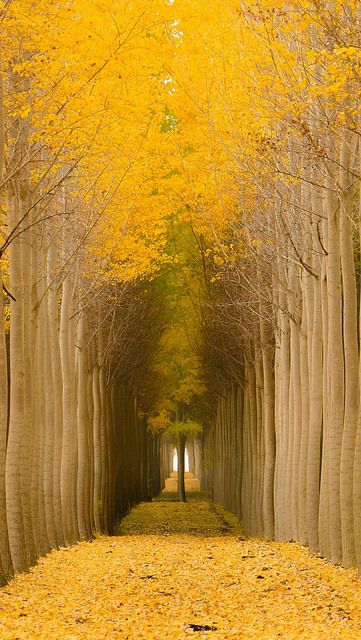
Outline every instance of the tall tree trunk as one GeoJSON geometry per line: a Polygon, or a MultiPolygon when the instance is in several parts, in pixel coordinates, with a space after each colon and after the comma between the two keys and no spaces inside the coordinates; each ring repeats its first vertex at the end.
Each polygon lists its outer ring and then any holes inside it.
{"type": "Polygon", "coordinates": [[[337,197],[334,192],[334,184],[330,183],[327,193],[328,243],[327,276],[329,320],[328,366],[329,385],[329,410],[328,414],[329,426],[329,477],[330,505],[330,524],[331,560],[335,563],[340,563],[342,558],[341,512],[340,505],[340,469],[343,425],[344,421],[344,360],[342,326],[342,291],[340,261],[340,210],[337,197]]]}
{"type": "Polygon", "coordinates": [[[101,494],[102,474],[101,443],[101,436],[100,432],[101,428],[101,404],[100,391],[99,368],[97,362],[96,362],[93,368],[93,396],[94,402],[93,425],[94,468],[94,486],[93,493],[94,515],[95,528],[97,532],[103,531],[101,494]]]}
{"type": "Polygon", "coordinates": [[[54,511],[56,533],[58,544],[61,546],[65,544],[61,503],[61,461],[63,441],[63,406],[62,402],[63,392],[63,385],[59,338],[58,315],[58,292],[57,283],[53,282],[56,269],[56,239],[54,238],[48,250],[48,305],[49,327],[49,334],[51,358],[52,384],[52,394],[54,414],[54,439],[53,462],[53,489],[54,511]]]}
{"type": "MultiPolygon", "coordinates": [[[[13,565],[15,572],[20,572],[27,569],[29,562],[24,525],[24,512],[23,508],[24,498],[22,491],[22,467],[28,463],[26,449],[27,445],[25,413],[25,379],[29,372],[25,370],[24,347],[24,316],[23,297],[24,291],[23,272],[23,245],[24,239],[21,235],[13,240],[9,248],[10,289],[17,302],[11,301],[10,309],[11,315],[10,348],[10,406],[8,440],[6,460],[6,472],[7,520],[10,548],[13,565]]],[[[10,230],[19,225],[23,214],[20,198],[19,167],[25,159],[24,150],[21,144],[22,137],[21,130],[23,124],[19,119],[12,122],[11,137],[16,141],[12,150],[13,163],[9,170],[13,174],[7,185],[6,194],[9,226],[10,230]]]]}
{"type": "Polygon", "coordinates": [[[69,345],[70,340],[69,335],[70,329],[71,299],[73,287],[72,278],[69,272],[63,282],[60,325],[60,346],[63,384],[63,441],[61,465],[61,498],[63,527],[65,543],[70,544],[74,543],[77,539],[75,521],[77,517],[72,498],[73,484],[74,433],[76,430],[76,425],[74,421],[74,413],[72,408],[73,396],[73,388],[72,369],[70,361],[72,356],[69,345]]]}
{"type": "Polygon", "coordinates": [[[354,260],[352,219],[353,205],[353,193],[351,169],[351,163],[354,159],[355,145],[354,135],[344,131],[342,138],[340,156],[340,245],[342,276],[343,314],[343,334],[345,377],[345,407],[343,427],[340,469],[340,495],[342,546],[342,564],[346,567],[354,565],[356,560],[354,533],[354,486],[353,477],[356,433],[359,409],[359,357],[356,278],[354,260]]]}
{"type": "Polygon", "coordinates": [[[88,387],[87,382],[88,372],[86,334],[86,320],[83,312],[81,313],[78,322],[77,349],[77,422],[78,444],[77,506],[78,528],[81,539],[89,539],[91,534],[90,519],[90,506],[88,489],[89,483],[88,478],[89,470],[88,431],[89,426],[88,419],[88,387]]]}
{"type": "Polygon", "coordinates": [[[272,326],[269,320],[262,316],[262,312],[270,314],[272,310],[264,305],[261,311],[260,331],[262,346],[262,357],[264,388],[264,410],[263,414],[264,424],[263,424],[265,443],[264,478],[263,497],[262,502],[264,535],[269,539],[273,539],[275,534],[274,517],[274,485],[275,463],[275,389],[273,365],[274,354],[274,350],[272,326]]]}
{"type": "MultiPolygon", "coordinates": [[[[319,248],[317,239],[317,228],[314,228],[313,238],[314,238],[313,268],[319,277],[313,279],[313,313],[312,324],[310,328],[311,352],[310,383],[310,417],[307,458],[307,480],[306,501],[308,542],[312,552],[317,552],[319,548],[319,504],[320,490],[321,456],[322,417],[323,395],[322,354],[322,328],[321,267],[316,258],[319,248]]],[[[321,210],[319,196],[312,201],[315,212],[321,210]]]]}
{"type": "MultiPolygon", "coordinates": [[[[331,497],[329,480],[330,472],[329,439],[329,404],[328,400],[330,391],[329,386],[329,334],[328,329],[329,323],[328,318],[329,314],[327,288],[327,266],[325,260],[322,265],[321,274],[321,297],[322,319],[323,372],[322,399],[323,397],[322,410],[322,425],[321,440],[322,444],[321,465],[320,491],[319,502],[319,549],[321,554],[325,557],[330,557],[331,551],[330,501],[331,497]]],[[[325,223],[325,231],[323,235],[325,246],[328,246],[328,227],[325,223]]]]}
{"type": "MultiPolygon", "coordinates": [[[[361,410],[359,410],[358,420],[356,432],[354,462],[353,496],[354,514],[354,534],[355,546],[356,562],[359,572],[361,571],[361,492],[361,485],[360,481],[361,473],[361,410]]],[[[361,247],[361,181],[359,187],[359,222],[358,227],[360,247],[361,247]]],[[[359,314],[358,318],[359,334],[361,337],[361,298],[359,301],[359,314]]],[[[359,360],[359,393],[361,396],[361,354],[359,360]]],[[[361,169],[361,151],[359,148],[359,165],[361,169]]],[[[361,260],[361,253],[359,253],[359,260],[361,260]]]]}
{"type": "Polygon", "coordinates": [[[2,278],[1,265],[0,268],[0,583],[10,578],[13,571],[9,547],[6,514],[5,483],[5,472],[6,452],[8,421],[8,377],[7,354],[5,334],[2,278]]]}
{"type": "Polygon", "coordinates": [[[186,502],[185,481],[185,450],[186,438],[184,434],[180,433],[179,432],[177,445],[178,461],[178,494],[180,502],[186,502]]]}
{"type": "MultiPolygon", "coordinates": [[[[8,419],[8,397],[9,393],[8,384],[8,375],[7,352],[5,328],[5,315],[3,289],[3,276],[0,261],[0,580],[1,582],[10,578],[13,571],[9,546],[6,513],[5,484],[5,473],[8,419]]],[[[0,75],[0,181],[2,182],[4,175],[5,135],[3,103],[3,87],[1,73],[0,75]]]]}
{"type": "MultiPolygon", "coordinates": [[[[54,471],[54,412],[53,381],[50,340],[47,301],[47,293],[45,290],[43,299],[40,306],[40,322],[41,340],[39,340],[39,347],[41,363],[39,373],[39,378],[41,379],[40,392],[41,393],[40,400],[42,411],[42,432],[41,436],[42,444],[42,463],[41,467],[42,479],[40,490],[41,494],[40,498],[44,503],[45,516],[47,536],[47,547],[52,548],[57,547],[54,507],[53,491],[54,485],[53,481],[54,471]]],[[[44,282],[44,290],[46,286],[46,282],[44,282]]],[[[46,256],[44,256],[44,263],[46,260],[46,256]]]]}

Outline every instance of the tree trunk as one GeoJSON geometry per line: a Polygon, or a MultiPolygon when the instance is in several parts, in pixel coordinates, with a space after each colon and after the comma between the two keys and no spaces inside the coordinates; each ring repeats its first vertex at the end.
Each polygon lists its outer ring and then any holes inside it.
{"type": "MultiPolygon", "coordinates": [[[[306,502],[306,512],[308,541],[311,551],[315,553],[319,550],[319,505],[320,489],[321,455],[322,416],[323,394],[322,357],[322,312],[321,289],[321,269],[317,268],[318,278],[313,280],[313,315],[309,338],[311,345],[310,390],[310,418],[307,457],[307,479],[306,502]]],[[[319,204],[318,199],[314,203],[316,211],[319,204]]],[[[314,259],[314,270],[317,265],[314,259]]],[[[317,234],[316,228],[313,234],[317,234]]]]}
{"type": "Polygon", "coordinates": [[[49,335],[51,355],[52,383],[52,396],[54,407],[54,440],[53,463],[53,487],[54,513],[57,539],[60,546],[63,546],[65,542],[64,535],[61,502],[61,461],[63,441],[63,406],[62,402],[63,390],[63,385],[59,339],[58,314],[58,302],[57,298],[58,294],[57,286],[52,283],[56,269],[56,254],[55,237],[48,250],[48,284],[49,288],[48,295],[49,335]]]}
{"type": "MultiPolygon", "coordinates": [[[[275,534],[274,517],[274,485],[275,463],[275,390],[273,364],[274,354],[274,350],[272,328],[270,321],[261,316],[260,331],[261,335],[262,349],[263,378],[264,382],[264,399],[263,424],[265,444],[264,479],[262,504],[263,518],[263,533],[268,539],[273,539],[275,534]]],[[[263,304],[263,315],[266,311],[270,314],[271,310],[263,304]]]]}
{"type": "Polygon", "coordinates": [[[353,202],[353,177],[350,172],[355,146],[355,141],[352,135],[344,130],[342,139],[340,157],[340,243],[342,278],[343,310],[343,334],[345,377],[345,407],[342,440],[340,471],[340,498],[342,542],[342,564],[346,567],[354,566],[356,560],[354,532],[354,486],[353,477],[356,433],[359,409],[359,357],[356,278],[354,260],[352,220],[353,202]]]}
{"type": "Polygon", "coordinates": [[[7,355],[4,320],[4,313],[1,266],[0,269],[0,583],[10,578],[13,572],[8,539],[8,533],[6,515],[5,482],[6,446],[7,440],[8,418],[8,378],[7,355]]]}
{"type": "MultiPolygon", "coordinates": [[[[23,239],[20,235],[11,244],[9,248],[10,289],[17,302],[11,300],[10,365],[10,406],[8,439],[6,461],[6,497],[7,521],[9,536],[9,542],[13,566],[16,573],[24,571],[28,568],[28,562],[25,533],[24,529],[21,478],[21,467],[27,463],[23,444],[25,428],[24,408],[25,378],[29,372],[25,371],[24,352],[23,348],[24,342],[24,319],[22,299],[23,295],[22,245],[23,239]]],[[[10,230],[14,228],[19,222],[21,216],[19,186],[18,176],[14,175],[7,183],[7,206],[10,230]]],[[[16,147],[19,143],[17,142],[13,153],[15,170],[20,163],[19,151],[16,147]]],[[[12,130],[12,136],[17,140],[20,124],[12,130]]]]}
{"type": "Polygon", "coordinates": [[[69,343],[72,287],[71,274],[68,273],[63,283],[60,325],[60,344],[61,360],[63,383],[63,441],[61,465],[61,498],[63,526],[65,543],[68,545],[74,543],[77,539],[75,523],[77,517],[72,498],[73,484],[74,434],[76,430],[76,425],[74,421],[74,414],[72,409],[73,393],[73,388],[72,369],[70,361],[71,357],[69,343]]]}
{"type": "Polygon", "coordinates": [[[327,278],[328,296],[329,324],[328,370],[329,380],[329,410],[328,414],[329,424],[329,438],[328,442],[329,454],[330,525],[331,559],[335,564],[341,563],[342,559],[341,513],[340,504],[340,469],[343,425],[344,421],[344,360],[342,326],[342,291],[340,261],[340,211],[338,201],[334,193],[334,184],[330,184],[327,194],[328,240],[327,278]]]}
{"type": "MultiPolygon", "coordinates": [[[[6,453],[8,422],[8,397],[9,393],[8,384],[8,376],[7,353],[4,317],[3,277],[0,263],[0,581],[2,582],[10,578],[13,571],[8,540],[8,535],[6,515],[5,486],[5,475],[6,453]]],[[[3,105],[3,91],[2,78],[0,74],[0,181],[2,181],[4,172],[5,135],[3,105]]]]}
{"type": "Polygon", "coordinates": [[[89,424],[88,421],[88,372],[86,334],[86,319],[82,312],[78,321],[77,348],[77,423],[78,445],[77,486],[77,514],[80,539],[89,539],[91,534],[90,525],[90,506],[88,489],[89,485],[88,478],[89,470],[88,433],[89,424]]]}
{"type": "Polygon", "coordinates": [[[93,398],[94,402],[93,423],[93,436],[94,458],[94,483],[93,494],[94,516],[95,528],[97,532],[103,531],[102,514],[101,492],[102,474],[101,451],[101,436],[100,432],[101,426],[101,403],[100,392],[99,369],[97,362],[93,368],[93,398]]]}
{"type": "Polygon", "coordinates": [[[185,450],[186,438],[184,434],[180,433],[178,437],[177,449],[178,459],[178,493],[179,501],[186,502],[185,481],[185,450]]]}

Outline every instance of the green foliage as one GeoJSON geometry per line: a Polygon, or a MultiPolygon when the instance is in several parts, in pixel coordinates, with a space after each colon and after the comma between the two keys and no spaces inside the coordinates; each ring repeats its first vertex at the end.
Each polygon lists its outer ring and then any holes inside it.
{"type": "Polygon", "coordinates": [[[165,436],[175,437],[181,434],[185,435],[190,437],[202,431],[202,425],[195,421],[189,419],[183,420],[185,421],[178,420],[171,422],[165,431],[165,436]]]}
{"type": "Polygon", "coordinates": [[[175,130],[178,124],[178,119],[176,115],[167,107],[166,106],[164,114],[164,118],[161,124],[161,132],[165,133],[169,133],[175,130]]]}
{"type": "Polygon", "coordinates": [[[148,412],[148,428],[153,431],[163,431],[172,437],[182,433],[190,436],[202,430],[202,421],[198,406],[203,406],[206,389],[200,357],[201,345],[199,302],[202,292],[203,282],[202,265],[198,247],[190,225],[179,220],[178,214],[174,214],[171,221],[167,248],[170,260],[163,268],[153,285],[156,297],[162,309],[162,326],[158,343],[154,353],[149,383],[153,390],[157,389],[156,397],[153,395],[148,412]]]}

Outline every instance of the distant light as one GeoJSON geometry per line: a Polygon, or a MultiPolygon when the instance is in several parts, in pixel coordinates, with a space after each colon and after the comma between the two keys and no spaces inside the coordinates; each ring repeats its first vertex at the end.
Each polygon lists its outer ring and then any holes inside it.
{"type": "MultiPolygon", "coordinates": [[[[178,472],[178,458],[177,451],[178,450],[174,449],[173,454],[173,460],[172,471],[174,472],[178,472]]],[[[189,473],[189,456],[187,446],[185,449],[185,472],[189,473]]]]}

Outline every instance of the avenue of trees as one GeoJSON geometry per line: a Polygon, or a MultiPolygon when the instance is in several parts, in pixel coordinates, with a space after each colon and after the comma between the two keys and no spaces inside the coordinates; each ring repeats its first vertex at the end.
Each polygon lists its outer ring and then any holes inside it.
{"type": "Polygon", "coordinates": [[[271,2],[243,7],[246,22],[248,71],[246,78],[256,110],[265,115],[265,127],[255,135],[234,121],[232,151],[239,167],[240,215],[230,226],[228,244],[222,245],[221,278],[206,325],[208,338],[213,334],[212,372],[224,384],[212,430],[208,433],[206,445],[213,453],[213,473],[206,478],[215,498],[239,512],[249,533],[284,540],[297,540],[336,563],[361,566],[361,543],[360,280],[360,10],[358,2],[293,2],[283,5],[271,2]],[[231,252],[237,244],[239,256],[234,260],[231,252]],[[257,67],[256,84],[250,69],[257,67]],[[263,62],[259,69],[260,48],[263,62]]]}
{"type": "Polygon", "coordinates": [[[152,104],[143,109],[134,86],[125,94],[120,78],[120,66],[127,66],[124,83],[134,82],[134,70],[125,64],[127,39],[139,48],[149,16],[143,18],[138,7],[113,17],[109,7],[92,6],[89,12],[80,2],[62,6],[56,3],[40,3],[34,16],[32,2],[3,4],[2,35],[7,58],[2,60],[1,130],[1,284],[0,397],[0,572],[2,580],[27,568],[52,548],[91,537],[94,532],[112,533],[115,522],[135,502],[148,497],[148,478],[156,468],[157,438],[148,439],[145,418],[139,415],[137,393],[152,337],[152,315],[142,275],[151,275],[162,248],[160,214],[145,207],[138,183],[151,180],[153,172],[145,139],[152,104]],[[124,184],[134,167],[135,181],[124,184]]]}
{"type": "Polygon", "coordinates": [[[182,449],[186,433],[196,433],[203,423],[202,482],[213,498],[240,514],[248,533],[283,540],[297,540],[336,563],[361,566],[360,192],[361,18],[358,1],[280,0],[235,1],[137,0],[125,3],[39,0],[36,15],[31,0],[9,0],[1,3],[0,128],[0,400],[0,572],[2,580],[30,566],[51,548],[91,537],[94,532],[112,532],[115,521],[132,503],[158,491],[165,463],[160,433],[174,426],[182,449]]]}

